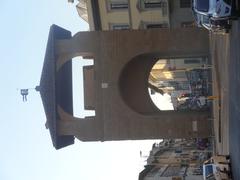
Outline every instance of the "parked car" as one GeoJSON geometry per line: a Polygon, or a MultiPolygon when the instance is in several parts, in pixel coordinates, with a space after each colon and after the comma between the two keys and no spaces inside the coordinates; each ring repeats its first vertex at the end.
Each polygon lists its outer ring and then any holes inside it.
{"type": "Polygon", "coordinates": [[[231,24],[230,20],[226,19],[217,20],[205,15],[194,12],[195,21],[198,27],[202,27],[212,32],[221,33],[228,33],[231,28],[231,24]]]}
{"type": "Polygon", "coordinates": [[[225,19],[232,18],[237,18],[236,0],[193,0],[192,7],[194,12],[198,13],[199,14],[205,15],[215,20],[225,19]]]}
{"type": "Polygon", "coordinates": [[[228,19],[222,19],[218,20],[210,18],[210,28],[209,30],[213,32],[220,33],[229,33],[229,29],[230,31],[232,24],[231,26],[231,21],[228,19]]]}
{"type": "Polygon", "coordinates": [[[231,172],[230,159],[228,155],[227,156],[223,155],[216,155],[218,156],[213,156],[208,160],[203,163],[203,179],[206,180],[231,180],[231,172]]]}

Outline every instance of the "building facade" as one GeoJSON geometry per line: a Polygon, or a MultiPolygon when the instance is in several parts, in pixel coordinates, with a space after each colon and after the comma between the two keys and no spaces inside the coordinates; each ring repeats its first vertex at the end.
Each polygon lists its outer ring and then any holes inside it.
{"type": "Polygon", "coordinates": [[[179,99],[184,95],[188,94],[187,95],[192,97],[197,96],[197,97],[202,96],[206,96],[210,94],[210,88],[208,84],[209,78],[210,78],[207,72],[210,72],[210,69],[208,67],[209,59],[206,57],[194,57],[190,58],[186,58],[166,59],[162,59],[158,60],[154,66],[153,66],[149,76],[149,82],[152,95],[156,92],[163,94],[167,93],[171,96],[171,100],[174,108],[176,111],[180,105],[185,102],[187,98],[183,99],[179,99]],[[198,87],[198,89],[195,88],[198,87]]]}
{"type": "Polygon", "coordinates": [[[132,29],[138,29],[161,28],[168,28],[189,27],[193,27],[193,16],[191,10],[191,0],[80,0],[76,7],[80,17],[89,23],[90,30],[109,30],[132,29]]]}
{"type": "Polygon", "coordinates": [[[151,151],[147,160],[147,164],[144,169],[139,175],[139,180],[203,180],[202,171],[202,165],[204,161],[211,157],[212,151],[211,145],[208,139],[166,139],[159,143],[154,143],[151,151]]]}
{"type": "MultiPolygon", "coordinates": [[[[187,89],[187,83],[188,80],[186,72],[195,69],[201,69],[207,62],[207,57],[194,57],[192,58],[187,58],[167,59],[162,59],[158,60],[156,64],[152,67],[149,78],[149,82],[158,88],[169,87],[167,84],[168,83],[174,82],[172,83],[173,90],[183,90],[187,89]],[[173,87],[174,83],[175,81],[176,83],[178,82],[181,87],[173,87]]],[[[171,91],[169,88],[169,93],[171,93],[171,91]]],[[[166,91],[167,93],[167,88],[166,91]]]]}

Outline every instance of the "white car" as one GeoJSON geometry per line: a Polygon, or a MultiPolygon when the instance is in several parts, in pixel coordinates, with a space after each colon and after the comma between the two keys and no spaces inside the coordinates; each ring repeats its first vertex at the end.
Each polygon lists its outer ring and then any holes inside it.
{"type": "Polygon", "coordinates": [[[237,16],[236,13],[236,0],[193,0],[193,12],[194,10],[197,14],[201,14],[211,17],[209,18],[218,19],[234,18],[237,16]]]}
{"type": "Polygon", "coordinates": [[[203,167],[203,179],[206,180],[231,180],[231,174],[230,163],[229,156],[219,155],[211,157],[209,160],[208,160],[204,162],[203,167]]]}
{"type": "Polygon", "coordinates": [[[208,30],[212,32],[221,33],[228,33],[231,28],[231,21],[227,19],[213,19],[208,16],[201,14],[196,14],[195,17],[196,22],[198,27],[203,27],[208,30]]]}
{"type": "Polygon", "coordinates": [[[195,21],[198,27],[203,27],[207,29],[207,30],[211,30],[210,17],[205,15],[196,13],[197,12],[192,12],[194,13],[195,21]]]}

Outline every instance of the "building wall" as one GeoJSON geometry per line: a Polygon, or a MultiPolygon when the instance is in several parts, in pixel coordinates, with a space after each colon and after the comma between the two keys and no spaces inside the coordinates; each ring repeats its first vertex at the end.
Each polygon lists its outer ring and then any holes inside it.
{"type": "Polygon", "coordinates": [[[186,80],[186,77],[185,72],[188,70],[195,68],[201,68],[201,67],[204,63],[205,56],[204,58],[200,57],[198,58],[184,58],[170,59],[166,59],[160,60],[154,65],[152,69],[151,74],[153,76],[156,81],[173,80],[186,80]]]}
{"type": "Polygon", "coordinates": [[[139,180],[182,180],[184,179],[189,180],[202,180],[203,176],[199,172],[201,168],[201,163],[209,157],[207,151],[202,151],[197,149],[196,142],[192,139],[185,140],[177,139],[173,140],[167,140],[163,141],[156,146],[154,146],[150,153],[149,157],[147,160],[147,165],[152,165],[151,170],[147,172],[143,175],[139,176],[139,180]],[[158,150],[155,154],[151,153],[155,150],[158,149],[158,150]]]}
{"type": "MultiPolygon", "coordinates": [[[[130,10],[132,22],[132,28],[134,29],[145,28],[144,25],[149,23],[150,24],[158,24],[163,23],[168,25],[169,28],[169,18],[168,13],[164,14],[163,12],[163,8],[149,9],[145,9],[137,8],[137,6],[138,0],[132,0],[134,1],[130,1],[130,10]]],[[[165,1],[167,4],[168,7],[168,1],[165,1]]]]}
{"type": "Polygon", "coordinates": [[[93,16],[92,8],[92,4],[90,0],[88,0],[86,1],[87,5],[86,3],[87,7],[88,17],[88,22],[90,31],[91,31],[95,30],[93,16]]]}
{"type": "Polygon", "coordinates": [[[135,29],[143,28],[144,24],[151,23],[155,23],[153,24],[160,23],[165,23],[169,25],[169,19],[168,15],[163,15],[162,8],[158,8],[149,10],[138,8],[137,9],[138,4],[138,0],[133,0],[129,1],[129,8],[127,9],[110,10],[108,7],[108,0],[101,0],[103,1],[99,1],[100,15],[101,16],[102,28],[103,30],[107,30],[110,29],[110,24],[129,24],[130,28],[135,29]]]}
{"type": "MultiPolygon", "coordinates": [[[[171,28],[182,27],[183,27],[182,24],[185,23],[190,24],[192,23],[193,25],[193,13],[192,15],[191,7],[185,7],[185,8],[180,6],[181,1],[185,1],[186,3],[186,0],[169,0],[170,6],[170,22],[171,28]]],[[[190,3],[191,5],[191,0],[188,0],[190,3]]]]}
{"type": "MultiPolygon", "coordinates": [[[[193,22],[193,16],[191,12],[191,7],[183,8],[179,5],[181,1],[187,1],[185,0],[164,0],[160,1],[165,5],[161,7],[147,8],[143,5],[142,0],[118,0],[118,2],[128,2],[128,8],[118,9],[111,9],[109,3],[110,5],[111,0],[98,0],[99,11],[101,23],[101,30],[112,30],[112,25],[116,24],[121,25],[129,25],[129,29],[142,29],[146,28],[150,24],[162,24],[162,27],[167,28],[165,27],[171,28],[182,27],[182,23],[186,22],[189,26],[189,22],[193,22]]],[[[91,2],[91,0],[87,0],[86,2],[88,13],[88,20],[91,31],[95,29],[93,21],[94,21],[93,16],[93,9],[91,2]]],[[[78,11],[82,11],[79,8],[78,11]]],[[[191,0],[186,0],[189,1],[191,0]]]]}
{"type": "Polygon", "coordinates": [[[129,24],[129,18],[128,9],[111,10],[108,8],[108,4],[107,1],[103,0],[101,0],[100,2],[99,0],[100,17],[101,18],[102,30],[106,30],[110,29],[110,24],[129,24]]]}

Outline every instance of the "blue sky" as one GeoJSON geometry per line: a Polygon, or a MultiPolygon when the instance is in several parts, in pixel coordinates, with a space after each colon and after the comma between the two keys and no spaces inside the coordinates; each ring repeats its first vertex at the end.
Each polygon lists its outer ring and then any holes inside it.
{"type": "Polygon", "coordinates": [[[82,179],[87,180],[108,180],[137,179],[139,171],[142,169],[144,159],[140,158],[139,154],[140,150],[146,153],[152,145],[152,141],[135,141],[83,143],[77,140],[74,145],[68,147],[57,151],[53,148],[48,130],[45,129],[45,116],[39,94],[34,91],[30,91],[28,98],[28,102],[23,103],[22,98],[19,93],[19,88],[33,88],[39,83],[49,29],[52,24],[56,24],[69,30],[74,33],[81,31],[88,30],[88,26],[79,18],[74,5],[67,2],[67,0],[44,0],[38,1],[27,0],[23,1],[0,1],[0,20],[1,24],[0,35],[1,40],[0,47],[1,56],[0,65],[0,75],[1,86],[0,90],[1,110],[1,123],[0,140],[1,144],[0,153],[0,180],[63,180],[78,180],[82,179]]]}

